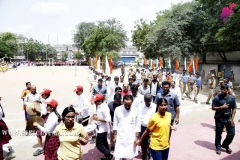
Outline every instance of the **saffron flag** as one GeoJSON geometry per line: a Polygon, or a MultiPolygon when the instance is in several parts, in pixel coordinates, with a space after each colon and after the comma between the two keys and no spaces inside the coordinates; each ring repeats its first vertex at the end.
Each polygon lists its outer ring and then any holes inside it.
{"type": "Polygon", "coordinates": [[[151,58],[151,67],[154,71],[155,66],[154,62],[151,58]]]}
{"type": "Polygon", "coordinates": [[[180,70],[179,65],[178,59],[176,59],[175,66],[175,70],[180,70]]]}
{"type": "Polygon", "coordinates": [[[159,65],[162,69],[164,67],[164,63],[162,58],[160,58],[159,65]]]}
{"type": "Polygon", "coordinates": [[[147,65],[147,61],[145,57],[144,59],[144,63],[143,63],[145,67],[147,65]]]}
{"type": "Polygon", "coordinates": [[[193,60],[191,59],[190,63],[187,70],[188,72],[192,72],[193,70],[193,60]]]}
{"type": "Polygon", "coordinates": [[[97,62],[97,71],[99,72],[101,70],[100,65],[100,57],[98,57],[97,62]]]}
{"type": "Polygon", "coordinates": [[[198,63],[199,60],[197,55],[196,59],[195,68],[198,73],[198,67],[199,61],[198,63]]]}
{"type": "Polygon", "coordinates": [[[112,56],[110,54],[110,76],[112,74],[113,66],[112,56]]]}

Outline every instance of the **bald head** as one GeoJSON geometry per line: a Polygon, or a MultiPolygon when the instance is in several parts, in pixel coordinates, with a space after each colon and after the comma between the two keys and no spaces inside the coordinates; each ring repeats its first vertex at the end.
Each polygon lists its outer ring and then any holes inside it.
{"type": "Polygon", "coordinates": [[[34,94],[36,93],[36,87],[37,86],[33,85],[31,87],[31,93],[34,94]]]}

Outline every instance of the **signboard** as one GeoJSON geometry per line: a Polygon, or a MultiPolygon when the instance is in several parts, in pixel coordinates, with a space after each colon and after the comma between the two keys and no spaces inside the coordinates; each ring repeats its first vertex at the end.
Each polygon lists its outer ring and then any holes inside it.
{"type": "Polygon", "coordinates": [[[25,56],[14,56],[13,60],[14,59],[25,59],[25,56]]]}

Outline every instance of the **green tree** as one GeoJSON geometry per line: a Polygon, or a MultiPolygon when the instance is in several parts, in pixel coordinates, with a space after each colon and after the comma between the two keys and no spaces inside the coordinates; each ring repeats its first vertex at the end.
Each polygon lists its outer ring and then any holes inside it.
{"type": "Polygon", "coordinates": [[[13,57],[17,52],[18,47],[16,39],[16,34],[8,32],[3,32],[5,33],[1,33],[0,36],[1,42],[0,42],[2,47],[4,48],[0,48],[1,55],[4,56],[5,56],[6,53],[7,57],[13,57]]]}
{"type": "Polygon", "coordinates": [[[145,20],[141,19],[137,21],[135,21],[134,30],[132,30],[132,41],[134,45],[134,47],[135,45],[140,52],[141,50],[141,48],[143,44],[146,39],[147,34],[152,31],[151,30],[152,28],[150,24],[148,24],[145,20]]]}
{"type": "Polygon", "coordinates": [[[75,45],[78,49],[79,50],[83,50],[85,53],[85,49],[83,45],[85,40],[91,35],[94,28],[96,28],[96,25],[94,23],[90,22],[83,22],[79,23],[76,27],[76,32],[73,37],[73,38],[75,45]]]}
{"type": "Polygon", "coordinates": [[[83,59],[84,55],[79,51],[74,51],[73,54],[74,54],[74,58],[79,60],[82,59],[83,59]]]}
{"type": "Polygon", "coordinates": [[[110,20],[103,21],[99,21],[97,27],[93,29],[93,31],[91,35],[85,40],[83,46],[86,50],[84,50],[86,54],[90,55],[88,56],[93,56],[97,53],[113,51],[118,51],[123,47],[125,47],[127,39],[126,32],[123,28],[123,26],[120,21],[118,21],[115,19],[108,19],[110,20]]]}

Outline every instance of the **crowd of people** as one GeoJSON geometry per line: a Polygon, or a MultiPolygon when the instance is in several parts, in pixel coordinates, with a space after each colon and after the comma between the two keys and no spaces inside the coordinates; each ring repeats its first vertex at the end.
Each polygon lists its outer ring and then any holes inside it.
{"type": "MultiPolygon", "coordinates": [[[[89,66],[89,73],[88,80],[90,84],[90,88],[85,88],[80,84],[72,91],[76,93],[77,99],[76,104],[66,107],[60,116],[57,110],[58,106],[58,102],[50,97],[52,90],[48,89],[44,89],[41,93],[37,93],[37,88],[29,82],[26,83],[26,89],[23,90],[21,97],[23,101],[23,108],[25,111],[25,118],[26,122],[37,117],[41,117],[44,121],[44,125],[37,121],[32,124],[37,132],[38,148],[33,154],[35,157],[43,153],[46,160],[52,160],[83,159],[82,149],[88,142],[95,143],[98,150],[105,156],[100,159],[110,160],[131,159],[139,155],[139,150],[141,150],[141,155],[143,160],[147,160],[151,158],[154,160],[167,160],[169,155],[170,141],[172,130],[176,130],[176,126],[180,121],[180,108],[181,102],[186,98],[193,99],[198,104],[198,96],[199,92],[202,88],[202,79],[199,73],[194,74],[185,70],[180,74],[167,72],[163,72],[162,69],[129,68],[128,74],[125,74],[125,69],[123,65],[121,68],[121,75],[113,77],[113,82],[109,76],[89,66]],[[89,125],[94,125],[95,134],[89,135],[87,128],[89,125]],[[34,103],[40,104],[40,108],[34,107],[29,112],[29,106],[34,103]],[[90,100],[83,92],[88,90],[92,93],[90,100]],[[96,108],[96,112],[91,115],[90,108],[93,104],[96,108]],[[42,141],[44,134],[46,136],[44,144],[42,141]]],[[[221,154],[221,148],[225,148],[227,153],[233,153],[229,146],[232,141],[235,134],[234,119],[236,108],[235,94],[231,89],[231,84],[228,79],[221,80],[217,83],[214,74],[208,82],[209,94],[206,103],[207,105],[212,98],[212,109],[216,111],[215,116],[216,131],[215,144],[217,154],[221,154]],[[228,135],[221,146],[221,136],[225,126],[228,135]]],[[[28,123],[25,130],[30,131],[28,123]]]]}

